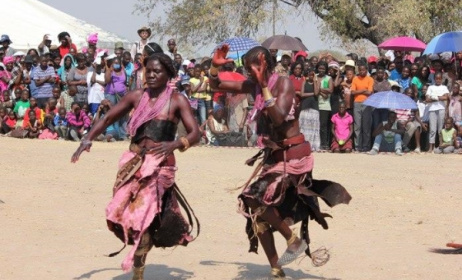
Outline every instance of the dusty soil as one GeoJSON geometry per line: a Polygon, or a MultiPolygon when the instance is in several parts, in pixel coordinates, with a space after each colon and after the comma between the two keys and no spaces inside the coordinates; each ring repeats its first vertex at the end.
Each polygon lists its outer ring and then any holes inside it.
{"type": "MultiPolygon", "coordinates": [[[[327,232],[315,223],[310,224],[313,249],[324,246],[330,250],[331,259],[324,267],[312,267],[310,260],[306,258],[285,268],[288,279],[460,279],[462,274],[462,255],[438,254],[428,251],[433,248],[443,248],[446,243],[452,241],[462,242],[462,194],[460,168],[462,156],[458,155],[408,154],[402,157],[391,155],[370,156],[363,154],[339,155],[317,153],[315,157],[315,177],[341,182],[349,191],[353,198],[350,205],[342,205],[331,209],[323,204],[322,209],[333,216],[327,232]]],[[[118,159],[128,143],[95,143],[90,153],[85,153],[77,164],[70,164],[70,158],[78,143],[59,141],[24,140],[0,138],[1,151],[0,208],[1,233],[0,238],[0,279],[104,279],[127,280],[132,276],[121,271],[120,264],[128,250],[113,258],[103,256],[121,248],[121,243],[106,227],[104,209],[110,198],[118,159]]],[[[177,182],[201,221],[202,231],[198,239],[186,247],[165,250],[155,249],[149,255],[145,279],[268,279],[269,267],[262,251],[257,255],[247,253],[248,245],[244,229],[245,219],[236,212],[236,193],[229,193],[227,189],[238,186],[248,178],[252,169],[244,165],[244,161],[258,150],[253,149],[196,147],[177,155],[178,169],[177,182]]],[[[280,253],[285,247],[284,240],[277,234],[276,240],[280,253]]]]}

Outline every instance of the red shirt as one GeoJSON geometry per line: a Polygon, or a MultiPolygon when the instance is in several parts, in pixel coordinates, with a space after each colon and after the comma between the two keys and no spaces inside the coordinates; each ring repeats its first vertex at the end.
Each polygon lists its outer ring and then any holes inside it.
{"type": "Polygon", "coordinates": [[[77,48],[75,44],[71,44],[71,46],[63,46],[61,45],[58,47],[61,57],[63,57],[70,52],[70,48],[72,48],[76,50],[77,53],[77,48]]]}

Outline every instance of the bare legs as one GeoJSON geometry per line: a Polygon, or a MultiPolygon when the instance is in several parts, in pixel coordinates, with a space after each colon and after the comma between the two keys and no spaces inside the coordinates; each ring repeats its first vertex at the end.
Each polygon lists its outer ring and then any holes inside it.
{"type": "Polygon", "coordinates": [[[146,259],[148,253],[152,247],[152,241],[149,232],[145,232],[141,239],[140,243],[135,253],[134,260],[133,276],[132,280],[143,280],[144,271],[146,259]]]}

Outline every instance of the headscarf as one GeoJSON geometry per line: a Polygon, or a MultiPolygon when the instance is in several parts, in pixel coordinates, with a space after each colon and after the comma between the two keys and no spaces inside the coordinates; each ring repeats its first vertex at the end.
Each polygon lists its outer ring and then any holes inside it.
{"type": "Polygon", "coordinates": [[[5,65],[11,63],[13,63],[15,61],[14,57],[10,56],[7,56],[3,58],[3,64],[5,65]]]}
{"type": "Polygon", "coordinates": [[[97,44],[98,40],[98,33],[92,33],[88,36],[87,41],[87,42],[93,44],[97,44]]]}
{"type": "Polygon", "coordinates": [[[57,70],[57,73],[60,78],[61,81],[66,81],[67,79],[67,73],[65,67],[65,63],[64,63],[67,57],[70,57],[71,59],[71,64],[70,69],[74,68],[78,65],[77,64],[74,58],[71,54],[66,54],[63,58],[61,63],[61,67],[57,70]]]}

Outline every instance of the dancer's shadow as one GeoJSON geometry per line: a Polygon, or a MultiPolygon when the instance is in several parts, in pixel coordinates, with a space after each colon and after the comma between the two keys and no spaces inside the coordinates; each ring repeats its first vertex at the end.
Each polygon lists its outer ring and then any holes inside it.
{"type": "MultiPolygon", "coordinates": [[[[165,265],[151,264],[146,266],[144,274],[144,279],[155,279],[178,280],[183,280],[192,278],[195,275],[192,272],[176,268],[172,268],[165,265]]],[[[106,271],[112,270],[116,270],[120,271],[120,268],[105,268],[103,269],[99,269],[90,271],[78,277],[74,278],[75,280],[90,279],[95,274],[106,271]]],[[[115,280],[128,280],[132,279],[132,273],[123,273],[111,279],[115,280]]]]}
{"type": "MultiPolygon", "coordinates": [[[[204,261],[203,261],[199,263],[202,265],[214,266],[219,265],[232,265],[239,266],[239,271],[238,275],[229,279],[237,280],[254,279],[264,280],[265,279],[274,279],[270,275],[270,269],[268,265],[261,265],[249,263],[231,262],[204,261]]],[[[330,280],[340,280],[337,278],[326,278],[306,273],[299,269],[295,270],[288,268],[283,268],[286,275],[287,279],[307,279],[330,280]]]]}

